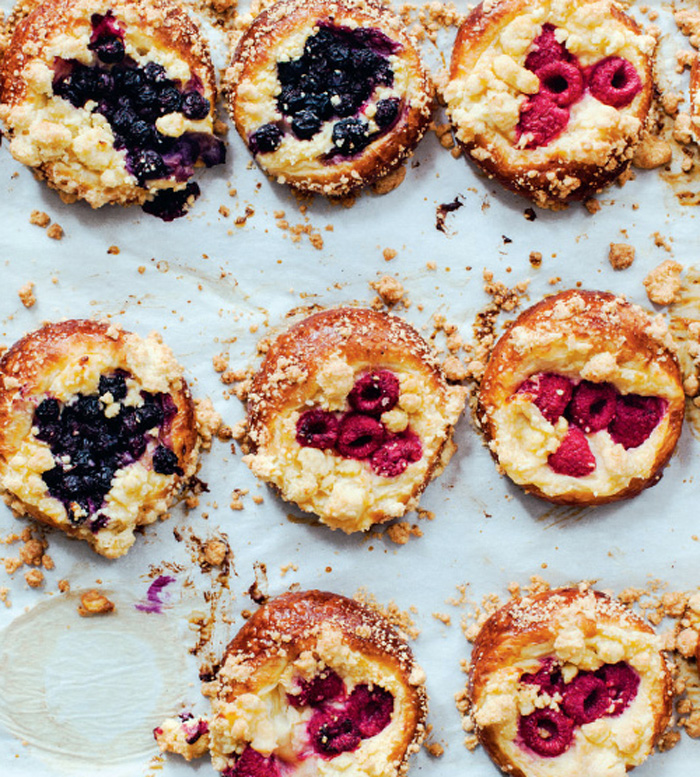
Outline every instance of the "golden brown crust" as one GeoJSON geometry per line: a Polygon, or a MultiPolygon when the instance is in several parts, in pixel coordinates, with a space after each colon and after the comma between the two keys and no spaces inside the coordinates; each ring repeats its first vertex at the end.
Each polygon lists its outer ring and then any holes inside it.
{"type": "MultiPolygon", "coordinates": [[[[586,640],[592,641],[609,627],[643,635],[654,635],[654,630],[642,619],[617,600],[601,592],[578,588],[560,588],[512,600],[491,616],[482,627],[475,641],[470,664],[468,690],[473,709],[486,700],[488,682],[498,672],[536,657],[540,660],[550,657],[546,647],[552,647],[562,632],[562,617],[566,618],[567,627],[573,622],[586,640]],[[566,615],[567,610],[573,610],[573,618],[566,615]]],[[[642,761],[656,744],[668,725],[672,710],[672,679],[665,660],[656,648],[658,676],[653,676],[648,685],[653,718],[653,729],[646,733],[648,741],[642,761]]],[[[535,764],[525,770],[514,764],[504,749],[503,735],[496,725],[477,726],[476,732],[480,742],[496,765],[514,777],[531,777],[540,772],[535,764]]],[[[578,762],[578,769],[585,769],[585,764],[578,762]]],[[[628,770],[637,764],[627,763],[628,770]]]]}
{"type": "MultiPolygon", "coordinates": [[[[52,148],[49,140],[36,141],[32,135],[38,128],[27,127],[27,116],[17,117],[16,111],[41,111],[53,96],[52,90],[43,83],[30,83],[32,65],[38,62],[52,69],[57,55],[49,57],[47,50],[63,40],[71,49],[67,59],[88,54],[75,48],[81,36],[87,39],[91,15],[112,10],[116,20],[128,31],[138,29],[142,35],[141,48],[146,52],[162,52],[172,61],[184,63],[193,75],[200,79],[212,107],[208,119],[211,124],[216,100],[216,79],[208,48],[196,24],[181,7],[167,0],[45,0],[17,22],[5,55],[0,64],[0,111],[11,140],[31,137],[37,148],[30,151],[23,147],[18,154],[11,143],[10,150],[22,162],[31,166],[52,187],[71,197],[85,199],[95,208],[107,203],[140,204],[153,197],[154,191],[145,184],[141,187],[116,157],[106,169],[113,174],[100,176],[102,160],[91,161],[83,149],[67,154],[72,147],[65,136],[61,140],[65,148],[52,148]],[[125,168],[115,173],[114,168],[120,165],[125,168]]],[[[43,132],[50,130],[55,137],[61,132],[53,126],[61,124],[61,111],[45,111],[43,132]]],[[[181,188],[185,185],[172,180],[169,188],[181,188]]],[[[112,131],[100,137],[99,143],[106,143],[112,131]]]]}
{"type": "MultiPolygon", "coordinates": [[[[72,536],[87,540],[98,552],[109,557],[121,556],[133,542],[133,537],[122,523],[128,520],[121,516],[116,520],[125,533],[102,540],[99,531],[94,532],[81,525],[71,526],[43,483],[44,496],[35,492],[38,482],[31,461],[23,466],[17,457],[27,444],[34,450],[38,444],[32,428],[36,406],[46,398],[53,396],[64,402],[84,390],[88,395],[98,390],[94,384],[101,374],[125,370],[146,390],[169,394],[177,409],[160,440],[174,452],[183,475],[174,475],[144,491],[141,497],[144,501],[134,518],[135,525],[152,522],[167,509],[168,503],[184,479],[195,473],[197,460],[198,438],[194,407],[188,386],[181,376],[181,370],[168,350],[155,338],[144,340],[110,323],[86,320],[68,320],[47,325],[19,340],[0,358],[0,484],[5,499],[16,512],[29,515],[72,536]],[[29,489],[26,478],[35,477],[35,486],[29,489]]],[[[150,465],[151,452],[140,460],[150,465]]],[[[46,471],[42,465],[36,472],[46,471]]]]}
{"type": "Polygon", "coordinates": [[[427,713],[427,698],[422,670],[416,664],[409,646],[385,618],[376,611],[351,599],[333,593],[313,590],[282,594],[256,611],[227,647],[219,676],[221,702],[233,703],[244,694],[258,694],[268,692],[281,675],[282,667],[300,661],[306,666],[314,656],[320,670],[328,666],[353,686],[369,683],[395,691],[395,683],[400,683],[401,695],[400,709],[394,709],[392,718],[400,723],[391,742],[391,750],[381,753],[387,776],[406,772],[409,756],[416,751],[425,734],[424,726],[427,713]],[[372,672],[363,678],[362,671],[372,672]]]}
{"type": "Polygon", "coordinates": [[[260,14],[239,41],[229,73],[228,107],[241,137],[249,145],[249,135],[258,127],[252,125],[248,115],[249,105],[255,105],[259,113],[259,94],[251,101],[248,97],[249,82],[270,66],[274,50],[284,45],[285,41],[303,34],[308,37],[321,20],[342,25],[349,19],[360,26],[379,30],[400,45],[399,56],[403,67],[408,71],[409,82],[402,97],[401,117],[393,128],[373,141],[361,152],[349,158],[327,162],[320,158],[311,159],[297,169],[281,161],[272,163],[271,154],[258,154],[256,160],[269,175],[301,191],[319,193],[331,196],[342,196],[371,183],[395,170],[409,157],[428,128],[433,107],[432,86],[417,49],[396,15],[386,7],[370,0],[282,0],[260,14]],[[246,98],[241,98],[241,86],[246,85],[246,98]]]}
{"type": "MultiPolygon", "coordinates": [[[[611,140],[608,150],[602,154],[581,148],[577,157],[569,158],[558,152],[540,154],[542,148],[523,152],[514,160],[511,149],[494,140],[493,132],[478,132],[467,141],[460,139],[459,121],[456,122],[457,137],[467,156],[491,178],[495,178],[509,190],[533,200],[540,207],[560,209],[570,202],[584,200],[607,186],[630,166],[634,150],[641,140],[641,134],[647,123],[654,92],[653,57],[643,56],[642,92],[636,98],[630,116],[639,120],[639,127],[632,133],[611,140]]],[[[544,6],[544,23],[548,20],[550,2],[533,2],[529,0],[497,0],[493,2],[482,3],[471,12],[460,28],[453,49],[450,67],[450,80],[463,77],[475,68],[479,59],[494,43],[502,38],[505,28],[536,6],[544,6]]],[[[611,19],[639,36],[644,32],[633,19],[622,12],[616,4],[609,2],[609,14],[611,19]]]]}
{"type": "Polygon", "coordinates": [[[529,376],[548,369],[547,364],[559,364],[561,372],[576,378],[574,364],[592,373],[583,377],[595,381],[609,381],[624,393],[638,393],[661,396],[669,403],[663,421],[665,431],[653,454],[653,461],[642,476],[632,476],[628,482],[612,493],[597,494],[572,488],[571,492],[555,493],[547,492],[533,483],[520,483],[526,491],[556,503],[596,505],[631,497],[659,480],[681,434],[685,404],[680,370],[667,329],[659,319],[652,321],[646,312],[622,298],[606,292],[570,290],[549,297],[524,311],[499,340],[492,352],[480,387],[477,417],[496,459],[500,458],[497,451],[499,433],[496,415],[529,376]],[[607,374],[596,375],[591,365],[597,356],[607,374]],[[571,349],[570,363],[567,365],[567,349],[571,349]],[[632,385],[644,388],[648,378],[645,392],[632,385]],[[624,370],[632,372],[623,377],[624,370]]]}
{"type": "MultiPolygon", "coordinates": [[[[373,524],[395,518],[416,507],[417,500],[429,481],[440,473],[456,448],[452,442],[453,427],[464,406],[465,389],[448,385],[428,345],[410,325],[395,316],[367,309],[339,308],[316,313],[292,326],[274,341],[254,378],[248,400],[249,434],[255,453],[245,459],[255,474],[279,488],[283,497],[318,515],[324,523],[347,532],[366,530],[373,524]],[[296,439],[295,424],[300,413],[312,407],[322,407],[337,413],[348,411],[347,397],[357,379],[367,370],[393,371],[402,386],[394,412],[404,421],[396,433],[408,428],[422,441],[421,457],[396,476],[381,477],[372,471],[368,461],[352,461],[332,452],[301,447],[296,439]]],[[[392,423],[382,415],[382,424],[392,423]]]]}

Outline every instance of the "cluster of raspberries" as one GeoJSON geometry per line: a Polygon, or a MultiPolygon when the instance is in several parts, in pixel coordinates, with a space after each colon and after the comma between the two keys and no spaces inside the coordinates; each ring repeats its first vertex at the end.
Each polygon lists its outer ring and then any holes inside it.
{"type": "Polygon", "coordinates": [[[385,477],[395,477],[403,473],[409,464],[420,460],[422,453],[422,445],[419,437],[408,428],[399,434],[391,434],[381,422],[380,416],[395,407],[399,399],[400,387],[399,381],[395,374],[388,370],[379,370],[365,374],[357,380],[347,399],[351,409],[341,414],[319,409],[310,409],[300,414],[296,429],[296,440],[301,446],[333,451],[346,458],[368,461],[373,473],[385,477]]]}
{"type": "MultiPolygon", "coordinates": [[[[295,708],[311,707],[314,711],[306,726],[313,753],[328,761],[344,752],[352,752],[360,745],[361,741],[377,735],[389,725],[393,711],[394,701],[392,694],[376,685],[371,689],[367,684],[357,685],[349,695],[340,676],[330,669],[308,681],[302,679],[299,683],[299,693],[286,695],[288,703],[295,708]]],[[[233,766],[227,767],[222,773],[223,777],[280,777],[280,768],[273,754],[267,758],[251,747],[247,747],[233,766]]]]}
{"type": "Polygon", "coordinates": [[[617,717],[627,708],[636,695],[640,684],[639,675],[625,662],[604,665],[596,671],[580,671],[572,681],[565,685],[559,666],[551,659],[547,659],[536,674],[525,674],[519,679],[522,684],[537,686],[539,692],[561,699],[556,708],[545,707],[519,719],[518,734],[521,744],[543,757],[556,757],[565,752],[572,743],[575,728],[603,717],[617,717]]]}
{"type": "Polygon", "coordinates": [[[569,420],[569,428],[557,451],[549,456],[548,464],[558,474],[580,477],[590,474],[596,469],[596,461],[585,435],[606,429],[615,444],[620,444],[626,449],[636,448],[646,440],[658,424],[666,410],[666,401],[658,397],[633,394],[621,395],[611,383],[595,383],[583,380],[576,385],[567,377],[551,373],[543,373],[531,377],[522,384],[517,392],[531,395],[534,403],[549,422],[555,424],[562,415],[569,420]]]}
{"type": "Polygon", "coordinates": [[[540,90],[536,95],[528,97],[521,107],[520,118],[516,129],[518,142],[524,134],[530,137],[524,148],[532,149],[546,145],[564,131],[569,121],[571,107],[581,100],[587,89],[594,98],[607,105],[620,109],[630,104],[642,88],[642,82],[633,65],[624,58],[612,56],[603,59],[586,69],[582,68],[577,58],[568,51],[556,38],[554,25],[545,24],[540,35],[536,38],[525,60],[525,68],[537,75],[540,81],[540,90]]]}

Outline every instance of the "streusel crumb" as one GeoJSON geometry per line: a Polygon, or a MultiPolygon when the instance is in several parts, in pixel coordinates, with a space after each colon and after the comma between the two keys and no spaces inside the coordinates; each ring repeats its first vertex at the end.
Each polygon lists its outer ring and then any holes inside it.
{"type": "Polygon", "coordinates": [[[631,266],[635,258],[635,248],[630,245],[622,243],[610,243],[609,256],[609,261],[614,270],[624,270],[631,266]]]}
{"type": "Polygon", "coordinates": [[[668,305],[676,301],[681,287],[681,280],[680,276],[684,266],[672,260],[666,260],[650,272],[643,281],[649,300],[653,303],[660,305],[668,305]]]}
{"type": "Polygon", "coordinates": [[[18,295],[24,307],[29,309],[36,304],[36,297],[34,294],[34,282],[28,282],[18,290],[18,295]]]}
{"type": "Polygon", "coordinates": [[[78,614],[82,617],[89,617],[108,614],[115,610],[115,604],[105,596],[95,589],[91,589],[81,595],[81,606],[78,607],[78,614]]]}

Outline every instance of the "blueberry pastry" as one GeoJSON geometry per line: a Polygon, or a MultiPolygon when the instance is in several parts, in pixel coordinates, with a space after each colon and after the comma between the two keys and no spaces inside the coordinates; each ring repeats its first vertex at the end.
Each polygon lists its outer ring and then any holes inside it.
{"type": "Polygon", "coordinates": [[[245,459],[255,475],[279,488],[282,497],[319,516],[329,526],[350,533],[396,517],[416,507],[419,496],[429,481],[441,472],[455,449],[451,433],[465,403],[465,389],[448,385],[427,344],[413,328],[395,316],[364,309],[339,308],[316,313],[291,327],[274,342],[253,381],[248,401],[249,436],[255,451],[245,459]]]}
{"type": "Polygon", "coordinates": [[[215,76],[208,50],[197,26],[181,8],[163,0],[46,0],[18,24],[0,68],[0,114],[10,138],[9,151],[20,162],[32,168],[66,199],[84,199],[94,208],[110,203],[143,205],[143,209],[168,221],[181,215],[200,190],[192,178],[196,166],[212,166],[224,162],[225,148],[213,134],[216,93],[215,76]]]}
{"type": "MultiPolygon", "coordinates": [[[[266,604],[251,617],[229,645],[216,680],[212,716],[206,729],[214,767],[226,777],[280,777],[284,775],[351,775],[355,777],[396,777],[407,772],[409,756],[418,750],[425,733],[427,702],[424,673],[414,661],[410,648],[387,621],[374,610],[339,595],[317,591],[287,593],[266,604]]],[[[156,737],[164,750],[170,748],[157,729],[156,737]]]]}
{"type": "Polygon", "coordinates": [[[100,554],[113,559],[124,554],[134,542],[134,529],[163,517],[178,486],[195,471],[199,441],[194,406],[180,366],[156,334],[144,339],[106,323],[83,320],[71,320],[49,325],[20,339],[0,360],[0,487],[4,498],[16,513],[30,516],[89,543],[100,554]]]}
{"type": "Polygon", "coordinates": [[[278,181],[307,192],[320,192],[327,195],[344,195],[390,172],[409,156],[428,127],[432,105],[432,88],[415,46],[393,12],[373,0],[344,0],[339,2],[282,0],[258,16],[239,42],[229,74],[229,109],[240,135],[263,170],[278,181]]]}
{"type": "Polygon", "coordinates": [[[473,648],[468,687],[477,736],[496,765],[514,777],[556,777],[560,775],[607,775],[621,777],[646,759],[669,722],[672,703],[670,674],[660,650],[660,641],[648,624],[616,600],[596,591],[564,588],[514,600],[492,615],[481,629],[473,648]]]}
{"type": "Polygon", "coordinates": [[[456,136],[468,156],[489,176],[541,206],[558,209],[570,201],[585,199],[610,183],[628,167],[646,124],[654,89],[652,74],[655,39],[647,34],[611,0],[492,0],[480,4],[465,20],[456,39],[444,95],[456,136]]]}
{"type": "Polygon", "coordinates": [[[679,437],[684,414],[684,394],[673,342],[661,317],[652,318],[639,307],[606,292],[567,291],[548,298],[523,312],[497,343],[488,362],[480,388],[477,415],[492,452],[504,473],[528,491],[553,502],[594,505],[630,497],[658,481],[679,437]]]}

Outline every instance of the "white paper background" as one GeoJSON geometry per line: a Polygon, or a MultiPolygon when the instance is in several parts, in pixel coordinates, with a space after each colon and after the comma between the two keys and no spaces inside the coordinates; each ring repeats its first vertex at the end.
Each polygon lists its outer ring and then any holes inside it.
{"type": "MultiPolygon", "coordinates": [[[[149,730],[182,702],[204,711],[186,616],[203,603],[184,583],[184,571],[169,589],[171,605],[162,616],[138,613],[132,607],[147,591],[149,567],[168,560],[190,566],[190,555],[172,532],[190,526],[203,538],[225,531],[235,554],[234,612],[253,606],[246,595],[257,560],[267,564],[270,595],[297,584],[351,595],[363,585],[381,601],[418,609],[415,619],[422,632],[413,647],[428,676],[434,737],[447,751],[438,761],[421,752],[414,764],[414,775],[496,775],[484,752],[467,753],[452,697],[465,682],[459,663],[470,651],[458,625],[464,610],[445,603],[466,582],[472,601],[540,573],[555,585],[589,578],[614,591],[661,577],[673,590],[698,587],[696,440],[688,425],[661,483],[632,501],[596,509],[559,508],[525,495],[499,475],[466,416],[456,429],[459,451],[442,477],[428,488],[421,503],[437,517],[420,523],[424,536],[400,547],[381,537],[347,536],[286,517],[295,512],[258,483],[222,442],[204,457],[201,476],[211,490],[189,515],[177,507],[169,521],[147,529],[126,558],[111,562],[92,554],[87,545],[50,533],[50,552],[57,564],[42,590],[29,590],[20,570],[11,582],[0,572],[0,585],[11,585],[12,609],[0,608],[0,768],[5,777],[66,774],[147,775],[155,749],[149,730]],[[74,591],[96,586],[111,592],[119,608],[109,619],[80,620],[75,612],[76,601],[57,594],[57,579],[69,578],[74,591]],[[228,508],[233,488],[251,489],[241,513],[228,508]],[[452,615],[449,628],[432,617],[435,611],[452,615]],[[299,567],[283,576],[279,568],[292,562],[299,567]]],[[[211,397],[227,423],[234,424],[244,413],[237,399],[225,400],[211,357],[229,350],[232,368],[253,364],[256,340],[296,305],[372,300],[368,282],[387,272],[401,278],[413,303],[406,317],[429,334],[431,314],[442,313],[469,339],[475,315],[487,302],[481,275],[485,268],[508,285],[530,278],[530,299],[575,285],[626,293],[636,302],[647,303],[641,281],[649,270],[671,256],[650,237],[657,230],[669,240],[673,258],[688,266],[698,261],[697,209],[679,206],[673,190],[656,172],[638,172],[636,180],[602,194],[603,209],[594,216],[578,205],[561,214],[538,211],[534,223],[522,216],[529,204],[481,178],[463,159],[453,159],[430,134],[419,147],[402,186],[383,198],[365,193],[350,210],[313,200],[306,216],[324,238],[324,251],[316,251],[305,237],[297,244],[274,225],[273,211],[284,210],[291,225],[304,222],[297,200],[254,168],[238,136],[229,133],[229,162],[200,176],[203,194],[188,217],[167,225],[134,209],[91,210],[83,204],[66,205],[0,148],[0,256],[4,294],[0,302],[0,335],[8,344],[46,320],[109,315],[141,335],[157,328],[185,366],[195,394],[211,397]],[[614,274],[606,257],[610,241],[634,244],[638,257],[630,270],[614,274]],[[31,209],[45,210],[66,232],[59,243],[28,221],[31,209]],[[447,216],[448,236],[435,229],[436,206],[462,196],[465,207],[447,216]],[[36,283],[37,304],[28,311],[20,304],[16,291],[29,280],[36,283]],[[232,223],[249,205],[256,211],[240,229],[232,223]],[[529,265],[529,251],[540,251],[545,259],[539,271],[529,265]],[[397,258],[386,264],[382,249],[397,249],[397,258]],[[228,219],[218,213],[221,203],[232,209],[228,219]],[[119,245],[120,255],[107,255],[110,245],[119,245]]],[[[700,747],[684,736],[680,746],[647,762],[636,774],[660,777],[693,773],[700,747]]],[[[687,87],[687,79],[673,74],[675,50],[688,47],[663,8],[662,84],[687,87]]],[[[162,775],[214,774],[209,763],[189,764],[168,757],[162,775]]],[[[3,536],[25,525],[1,509],[0,532],[3,536]]],[[[441,56],[427,43],[426,54],[437,65],[441,56]]],[[[242,620],[222,631],[231,637],[242,620]]],[[[444,60],[453,36],[445,36],[444,60]]],[[[0,552],[16,556],[16,545],[0,552]]]]}

